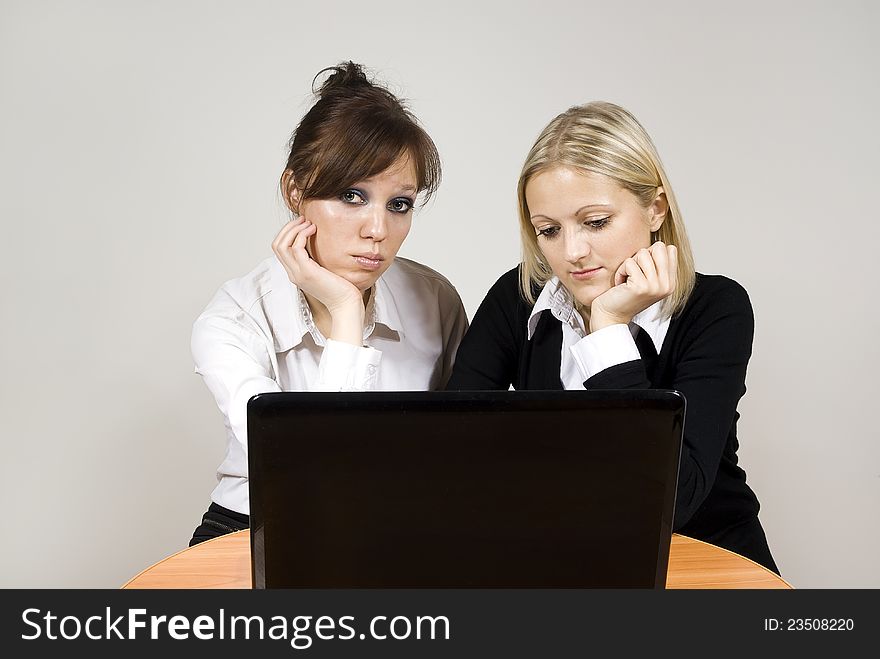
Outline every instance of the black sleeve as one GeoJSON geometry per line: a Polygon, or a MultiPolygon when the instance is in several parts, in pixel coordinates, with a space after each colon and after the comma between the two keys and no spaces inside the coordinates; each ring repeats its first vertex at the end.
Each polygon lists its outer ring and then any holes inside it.
{"type": "MultiPolygon", "coordinates": [[[[678,330],[683,333],[680,346],[673,346],[675,360],[672,387],[684,394],[686,401],[686,414],[673,528],[678,529],[688,522],[712,489],[723,451],[735,421],[737,404],[745,392],[746,369],[751,354],[754,326],[753,311],[746,291],[733,280],[718,278],[722,285],[700,295],[701,299],[678,330]]],[[[606,369],[586,381],[585,388],[592,389],[651,388],[642,361],[632,361],[606,369]]]]}
{"type": "Polygon", "coordinates": [[[519,327],[518,310],[521,303],[518,286],[518,269],[513,269],[504,275],[493,285],[478,309],[458,349],[451,377],[446,386],[446,390],[507,390],[514,381],[517,368],[524,327],[519,327]]]}

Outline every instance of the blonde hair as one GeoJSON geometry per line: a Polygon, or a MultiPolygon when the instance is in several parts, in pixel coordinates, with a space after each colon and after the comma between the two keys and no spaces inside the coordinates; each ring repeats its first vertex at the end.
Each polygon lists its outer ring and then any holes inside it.
{"type": "Polygon", "coordinates": [[[520,286],[523,297],[533,306],[537,298],[532,287],[542,288],[553,275],[540,250],[525,196],[525,189],[529,181],[537,174],[557,166],[567,166],[607,176],[636,196],[645,209],[653,202],[660,187],[665,191],[668,207],[665,219],[658,231],[652,233],[652,239],[676,246],[678,252],[677,285],[675,291],[663,302],[663,314],[669,317],[681,311],[694,287],[695,275],[693,256],[676,199],[653,142],[634,116],[620,106],[607,102],[594,102],[573,107],[553,119],[540,134],[528,155],[522,169],[517,188],[522,250],[520,286]]]}

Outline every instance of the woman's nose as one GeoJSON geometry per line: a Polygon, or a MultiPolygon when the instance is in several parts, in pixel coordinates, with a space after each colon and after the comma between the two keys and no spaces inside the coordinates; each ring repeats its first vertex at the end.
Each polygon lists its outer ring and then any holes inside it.
{"type": "Polygon", "coordinates": [[[574,232],[566,232],[564,236],[564,251],[565,259],[571,263],[576,263],[589,255],[591,249],[588,238],[579,231],[574,232]]]}
{"type": "Polygon", "coordinates": [[[381,241],[387,236],[387,213],[386,209],[377,205],[376,207],[368,210],[368,216],[363,224],[361,233],[362,237],[371,239],[375,241],[381,241]]]}

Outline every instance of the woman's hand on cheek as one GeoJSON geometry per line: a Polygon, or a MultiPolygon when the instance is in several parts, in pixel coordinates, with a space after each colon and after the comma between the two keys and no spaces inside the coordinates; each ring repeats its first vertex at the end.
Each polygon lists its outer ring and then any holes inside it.
{"type": "Polygon", "coordinates": [[[658,301],[666,298],[675,290],[677,279],[677,248],[658,241],[649,248],[644,248],[623,262],[615,273],[614,286],[594,299],[590,311],[590,331],[596,331],[609,325],[619,323],[628,324],[634,316],[658,301]]]}
{"type": "Polygon", "coordinates": [[[300,217],[287,223],[278,234],[272,244],[272,249],[285,269],[291,282],[307,294],[321,302],[332,315],[345,309],[357,306],[363,311],[363,297],[357,287],[342,277],[328,270],[312,259],[306,248],[308,239],[316,234],[317,228],[304,218],[300,217]]]}

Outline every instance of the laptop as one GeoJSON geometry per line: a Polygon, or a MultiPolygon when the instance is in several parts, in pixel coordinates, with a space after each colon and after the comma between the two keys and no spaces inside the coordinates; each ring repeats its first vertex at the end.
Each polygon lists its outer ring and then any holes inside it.
{"type": "Polygon", "coordinates": [[[256,395],[248,402],[249,474],[252,576],[255,588],[665,588],[685,406],[684,396],[669,390],[567,391],[273,393],[256,395]]]}

